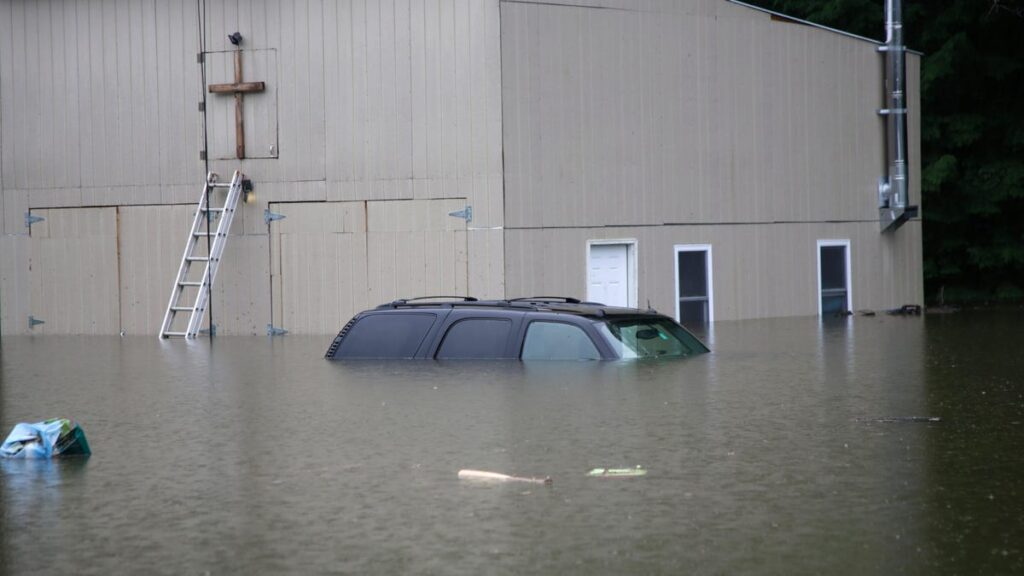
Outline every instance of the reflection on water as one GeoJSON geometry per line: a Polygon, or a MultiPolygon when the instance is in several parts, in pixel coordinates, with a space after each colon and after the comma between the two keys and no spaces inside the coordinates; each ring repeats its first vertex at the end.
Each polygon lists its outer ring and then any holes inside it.
{"type": "Polygon", "coordinates": [[[49,462],[5,461],[0,469],[0,573],[191,573],[216,572],[377,573],[1006,573],[1023,569],[1024,509],[1021,500],[1024,364],[1018,351],[1024,314],[987,312],[923,318],[860,317],[822,323],[812,318],[720,323],[704,336],[714,353],[682,361],[627,363],[414,362],[345,364],[321,360],[329,338],[219,338],[194,342],[158,342],[156,338],[5,338],[0,344],[0,429],[4,434],[16,423],[66,415],[81,423],[94,451],[92,458],[49,462]],[[554,478],[553,486],[472,484],[455,479],[461,467],[554,478]],[[590,468],[637,466],[649,469],[647,477],[628,479],[588,478],[590,468]],[[938,423],[885,421],[897,416],[939,416],[938,423]]]}

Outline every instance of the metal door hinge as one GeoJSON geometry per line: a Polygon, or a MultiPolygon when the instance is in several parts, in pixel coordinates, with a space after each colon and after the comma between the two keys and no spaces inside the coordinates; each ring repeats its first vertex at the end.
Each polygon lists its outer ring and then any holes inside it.
{"type": "Polygon", "coordinates": [[[45,217],[35,216],[29,212],[25,212],[25,226],[30,227],[34,224],[45,220],[45,217]]]}
{"type": "Polygon", "coordinates": [[[203,112],[205,112],[205,103],[204,101],[200,101],[198,104],[198,111],[203,112]]]}
{"type": "Polygon", "coordinates": [[[272,212],[268,209],[264,209],[264,218],[266,225],[273,221],[281,220],[287,217],[282,214],[272,212]]]}
{"type": "Polygon", "coordinates": [[[472,205],[467,205],[464,209],[447,213],[449,216],[464,219],[467,223],[472,221],[473,213],[472,205]]]}
{"type": "Polygon", "coordinates": [[[288,332],[286,329],[274,327],[272,324],[267,324],[267,336],[278,336],[287,334],[288,332]]]}
{"type": "Polygon", "coordinates": [[[44,324],[45,321],[37,319],[32,315],[28,315],[28,320],[29,330],[33,329],[37,325],[44,324]]]}
{"type": "Polygon", "coordinates": [[[204,162],[207,158],[207,154],[206,150],[201,150],[199,153],[200,160],[204,160],[204,162]]]}
{"type": "Polygon", "coordinates": [[[197,53],[197,63],[201,64],[205,62],[205,57],[204,53],[200,52],[201,53],[197,53]]]}
{"type": "Polygon", "coordinates": [[[211,324],[209,328],[207,329],[203,329],[199,330],[200,333],[207,334],[211,336],[215,336],[216,335],[217,329],[215,324],[211,324]]]}

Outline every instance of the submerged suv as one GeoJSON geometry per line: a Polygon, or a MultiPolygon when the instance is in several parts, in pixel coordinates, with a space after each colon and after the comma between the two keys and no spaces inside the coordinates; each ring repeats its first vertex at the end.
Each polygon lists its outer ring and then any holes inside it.
{"type": "Polygon", "coordinates": [[[329,359],[439,359],[606,360],[684,357],[708,352],[708,348],[689,332],[670,318],[651,310],[611,307],[602,304],[561,297],[537,297],[506,300],[480,301],[471,297],[428,297],[394,301],[360,313],[350,320],[336,336],[325,355],[329,359]]]}

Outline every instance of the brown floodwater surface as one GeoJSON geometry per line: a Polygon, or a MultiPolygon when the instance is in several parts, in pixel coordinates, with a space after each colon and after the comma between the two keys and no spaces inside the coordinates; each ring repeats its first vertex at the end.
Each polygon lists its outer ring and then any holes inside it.
{"type": "Polygon", "coordinates": [[[94,453],[89,459],[0,462],[0,574],[205,574],[231,573],[462,574],[782,574],[815,573],[990,574],[1024,572],[1024,314],[1020,310],[971,312],[929,317],[857,317],[824,322],[807,318],[717,323],[704,337],[714,352],[685,360],[623,363],[417,362],[329,362],[321,358],[332,337],[238,337],[162,342],[155,337],[4,337],[0,342],[0,435],[19,422],[66,416],[81,423],[94,453]],[[464,468],[554,479],[551,485],[459,481],[464,468]],[[635,478],[588,478],[591,468],[641,466],[649,473],[635,478]]]}

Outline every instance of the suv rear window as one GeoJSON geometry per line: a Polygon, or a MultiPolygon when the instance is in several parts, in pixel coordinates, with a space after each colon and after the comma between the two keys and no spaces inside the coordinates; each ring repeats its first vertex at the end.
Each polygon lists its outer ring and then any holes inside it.
{"type": "Polygon", "coordinates": [[[413,358],[434,321],[437,315],[428,313],[411,313],[407,314],[370,314],[357,321],[348,331],[333,358],[358,359],[378,359],[413,358]]]}
{"type": "Polygon", "coordinates": [[[506,319],[482,318],[471,318],[456,322],[449,328],[436,355],[436,359],[499,359],[507,357],[506,351],[512,324],[511,320],[506,319]]]}

